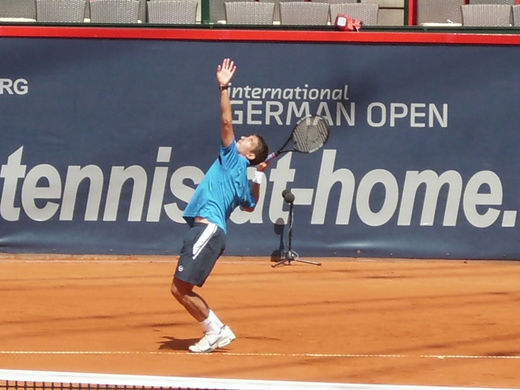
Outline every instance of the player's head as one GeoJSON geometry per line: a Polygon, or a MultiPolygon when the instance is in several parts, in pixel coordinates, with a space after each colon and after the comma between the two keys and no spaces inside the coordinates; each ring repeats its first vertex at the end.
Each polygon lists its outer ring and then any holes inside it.
{"type": "Polygon", "coordinates": [[[249,160],[251,165],[256,165],[262,162],[267,158],[268,152],[268,147],[263,137],[257,134],[253,134],[249,136],[242,136],[237,142],[237,146],[238,152],[249,160]]]}

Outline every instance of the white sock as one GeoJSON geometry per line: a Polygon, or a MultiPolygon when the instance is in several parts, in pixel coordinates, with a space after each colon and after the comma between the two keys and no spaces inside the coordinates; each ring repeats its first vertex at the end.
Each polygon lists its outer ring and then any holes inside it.
{"type": "Polygon", "coordinates": [[[220,330],[223,326],[223,324],[220,320],[211,309],[207,318],[201,322],[201,324],[203,328],[205,333],[211,334],[215,334],[220,332],[220,330]]]}

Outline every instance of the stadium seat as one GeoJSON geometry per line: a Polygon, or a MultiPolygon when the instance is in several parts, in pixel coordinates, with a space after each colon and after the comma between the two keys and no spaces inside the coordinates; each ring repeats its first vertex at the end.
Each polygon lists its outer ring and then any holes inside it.
{"type": "Polygon", "coordinates": [[[482,26],[489,27],[498,26],[507,27],[511,26],[512,10],[512,6],[501,4],[469,4],[467,5],[461,5],[463,26],[482,26]]]}
{"type": "Polygon", "coordinates": [[[137,0],[90,0],[91,22],[94,23],[138,23],[140,2],[137,0]]]}
{"type": "Polygon", "coordinates": [[[226,2],[241,1],[245,1],[252,2],[257,0],[209,0],[209,21],[212,23],[225,22],[226,20],[225,8],[224,3],[226,2]]]}
{"type": "Polygon", "coordinates": [[[354,3],[358,3],[358,1],[356,0],[318,0],[319,2],[323,2],[331,4],[337,4],[354,3]]]}
{"type": "Polygon", "coordinates": [[[500,4],[513,5],[515,4],[515,0],[469,0],[468,4],[500,4]]]}
{"type": "Polygon", "coordinates": [[[514,5],[516,6],[512,6],[513,18],[513,25],[516,26],[520,26],[520,5],[514,5]]]}
{"type": "Polygon", "coordinates": [[[327,25],[329,18],[329,3],[311,2],[279,2],[280,12],[280,24],[285,25],[327,25]]]}
{"type": "Polygon", "coordinates": [[[464,0],[417,0],[417,24],[442,23],[442,24],[449,23],[460,25],[462,22],[462,15],[460,6],[464,4],[464,0]]]}
{"type": "Polygon", "coordinates": [[[225,8],[226,22],[229,24],[251,24],[249,25],[259,24],[266,25],[273,24],[275,3],[271,2],[255,2],[243,1],[239,2],[235,1],[236,2],[225,2],[225,8]]]}
{"type": "MultiPolygon", "coordinates": [[[[280,8],[279,3],[284,2],[303,2],[307,0],[259,0],[257,1],[264,2],[274,2],[275,4],[274,17],[274,21],[278,23],[279,21],[280,23],[280,8]]],[[[314,0],[317,1],[319,0],[314,0]]]]}
{"type": "Polygon", "coordinates": [[[0,0],[0,18],[19,18],[36,20],[36,7],[35,0],[0,0]]]}
{"type": "Polygon", "coordinates": [[[84,22],[84,16],[85,12],[86,0],[36,0],[36,19],[38,22],[53,23],[80,23],[84,22]]]}
{"type": "Polygon", "coordinates": [[[330,4],[330,11],[331,21],[335,20],[337,14],[344,14],[352,18],[361,20],[363,25],[377,25],[378,21],[378,16],[379,8],[378,4],[372,3],[354,3],[350,4],[344,3],[346,4],[330,4]]]}
{"type": "Polygon", "coordinates": [[[198,1],[196,0],[153,0],[147,1],[148,13],[148,23],[167,24],[196,24],[198,1]]]}

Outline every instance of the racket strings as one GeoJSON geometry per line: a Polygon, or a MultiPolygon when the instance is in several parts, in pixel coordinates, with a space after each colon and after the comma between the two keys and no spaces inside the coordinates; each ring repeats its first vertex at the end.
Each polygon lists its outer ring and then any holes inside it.
{"type": "Polygon", "coordinates": [[[294,147],[297,151],[309,153],[316,151],[324,145],[328,138],[329,134],[329,129],[324,119],[320,117],[311,117],[303,119],[294,130],[292,138],[294,147]]]}

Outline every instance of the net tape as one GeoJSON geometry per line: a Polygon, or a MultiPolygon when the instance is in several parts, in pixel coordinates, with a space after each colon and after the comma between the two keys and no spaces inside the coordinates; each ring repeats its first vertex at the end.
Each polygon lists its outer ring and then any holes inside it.
{"type": "Polygon", "coordinates": [[[208,378],[197,378],[181,377],[101,374],[18,370],[0,370],[0,390],[123,390],[127,389],[140,390],[168,390],[179,389],[244,390],[268,390],[281,389],[285,390],[298,389],[354,389],[351,385],[336,383],[275,381],[208,378]]]}
{"type": "MultiPolygon", "coordinates": [[[[166,390],[177,389],[246,390],[304,390],[309,389],[318,390],[322,389],[367,390],[492,390],[487,388],[452,387],[376,384],[360,384],[313,382],[277,381],[207,378],[125,375],[76,373],[61,372],[14,370],[0,370],[0,390],[95,390],[107,390],[112,389],[123,390],[127,389],[140,390],[166,390]]],[[[514,390],[502,388],[504,389],[493,388],[493,390],[514,390]]]]}
{"type": "Polygon", "coordinates": [[[140,386],[118,385],[91,384],[75,383],[53,382],[3,381],[0,380],[0,389],[13,390],[88,390],[92,390],[96,389],[101,390],[118,389],[122,390],[126,389],[141,390],[163,390],[184,389],[188,389],[184,387],[158,387],[140,386]]]}

